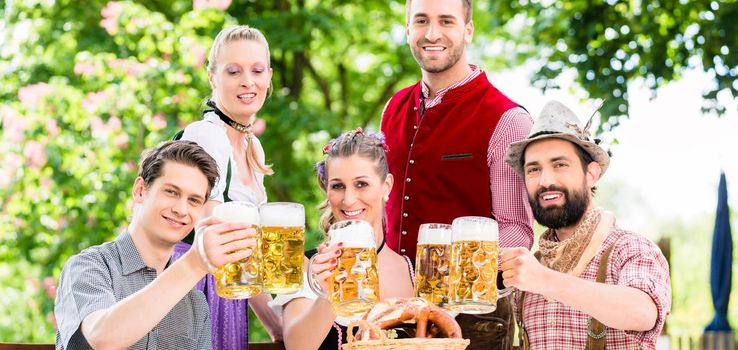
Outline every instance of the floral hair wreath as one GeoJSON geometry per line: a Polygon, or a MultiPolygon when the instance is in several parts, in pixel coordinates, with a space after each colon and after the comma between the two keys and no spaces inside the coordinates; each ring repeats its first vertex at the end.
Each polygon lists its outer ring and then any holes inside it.
{"type": "Polygon", "coordinates": [[[373,138],[379,141],[381,145],[385,152],[390,151],[385,141],[385,137],[383,133],[379,132],[371,132],[365,133],[362,127],[357,127],[352,133],[348,133],[343,136],[340,136],[332,140],[327,144],[323,147],[322,151],[324,155],[327,154],[334,145],[336,143],[344,138],[349,136],[353,137],[355,135],[365,135],[373,138]]]}
{"type": "MultiPolygon", "coordinates": [[[[331,140],[323,147],[322,152],[325,156],[329,152],[336,143],[346,137],[352,137],[358,134],[367,136],[375,139],[379,141],[386,154],[390,150],[386,143],[384,134],[380,132],[371,132],[365,133],[363,128],[359,127],[350,132],[331,140]]],[[[315,167],[319,177],[324,180],[325,176],[325,161],[321,160],[315,164],[315,167]]]]}

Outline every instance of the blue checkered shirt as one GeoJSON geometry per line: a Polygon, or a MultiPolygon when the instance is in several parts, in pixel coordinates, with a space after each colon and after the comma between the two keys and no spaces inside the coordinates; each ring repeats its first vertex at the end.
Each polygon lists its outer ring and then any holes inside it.
{"type": "MultiPolygon", "coordinates": [[[[114,241],[91,247],[70,258],[62,270],[54,311],[58,326],[56,338],[56,350],[92,349],[81,332],[82,321],[92,312],[109,308],[119,301],[137,292],[153,281],[157,276],[156,270],[146,266],[129,233],[125,232],[118,237],[114,241]]],[[[209,312],[204,295],[194,288],[145,336],[134,344],[130,349],[212,349],[209,312]]]]}

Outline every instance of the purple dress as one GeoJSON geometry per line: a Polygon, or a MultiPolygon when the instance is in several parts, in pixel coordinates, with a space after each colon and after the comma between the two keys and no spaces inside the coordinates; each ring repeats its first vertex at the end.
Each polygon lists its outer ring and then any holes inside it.
{"type": "MultiPolygon", "coordinates": [[[[246,299],[240,300],[230,300],[219,297],[216,293],[215,281],[212,274],[207,274],[204,278],[197,283],[196,288],[204,293],[210,310],[213,350],[244,350],[248,348],[248,304],[246,299]]],[[[190,249],[191,245],[180,241],[175,247],[172,259],[173,261],[179,258],[190,249]]]]}

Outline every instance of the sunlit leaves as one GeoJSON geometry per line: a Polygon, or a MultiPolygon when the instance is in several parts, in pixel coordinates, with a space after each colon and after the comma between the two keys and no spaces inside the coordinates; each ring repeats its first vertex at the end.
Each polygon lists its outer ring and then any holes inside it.
{"type": "Polygon", "coordinates": [[[738,55],[731,53],[729,48],[738,46],[738,3],[734,0],[666,1],[651,0],[637,1],[612,0],[608,1],[589,1],[545,2],[520,0],[505,2],[493,2],[499,23],[504,24],[503,31],[514,26],[516,16],[525,16],[533,29],[530,38],[539,52],[533,55],[527,42],[522,45],[523,56],[540,59],[547,63],[533,76],[533,84],[545,89],[552,87],[551,82],[568,68],[578,72],[576,82],[588,92],[590,98],[607,100],[600,111],[604,127],[616,127],[620,119],[628,115],[627,84],[632,81],[639,81],[655,91],[670,81],[678,79],[686,69],[703,69],[714,76],[715,86],[704,93],[705,111],[722,113],[724,107],[717,103],[718,91],[724,91],[738,97],[738,90],[734,83],[738,74],[738,55]]]}

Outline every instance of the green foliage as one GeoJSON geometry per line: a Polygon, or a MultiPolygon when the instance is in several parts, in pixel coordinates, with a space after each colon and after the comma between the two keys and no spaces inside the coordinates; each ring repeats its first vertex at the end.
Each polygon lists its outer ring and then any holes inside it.
{"type": "Polygon", "coordinates": [[[589,93],[589,97],[607,100],[601,110],[602,128],[608,129],[618,125],[620,118],[628,116],[628,82],[641,81],[656,94],[656,89],[671,81],[678,79],[686,69],[705,69],[714,79],[714,86],[704,92],[704,111],[714,111],[721,114],[726,110],[716,99],[721,90],[738,97],[738,56],[734,50],[738,45],[738,1],[732,0],[665,1],[655,0],[634,1],[624,0],[521,1],[491,1],[492,12],[496,14],[493,24],[501,37],[512,39],[518,44],[515,50],[518,62],[532,57],[541,64],[532,80],[533,84],[541,89],[558,88],[554,80],[571,68],[576,72],[575,81],[589,93]]]}
{"type": "MultiPolygon", "coordinates": [[[[686,224],[678,220],[663,225],[663,229],[671,238],[672,256],[670,268],[674,271],[700,271],[692,274],[682,273],[678,274],[672,273],[673,309],[669,320],[672,334],[690,334],[699,333],[710,321],[714,314],[710,290],[710,255],[714,217],[707,216],[692,224],[686,224]]],[[[733,319],[738,315],[728,315],[733,319]]]]}
{"type": "Polygon", "coordinates": [[[259,320],[253,311],[249,308],[248,314],[249,320],[249,326],[248,330],[249,334],[248,337],[250,343],[261,342],[271,342],[271,338],[261,324],[259,320]]]}
{"type": "MultiPolygon", "coordinates": [[[[663,235],[671,238],[671,257],[670,262],[672,290],[672,312],[667,321],[669,334],[676,335],[701,335],[706,325],[710,323],[715,314],[710,289],[710,264],[712,245],[712,237],[715,221],[714,213],[702,215],[688,223],[678,218],[663,222],[658,225],[663,235]]],[[[735,277],[735,271],[738,271],[738,263],[734,257],[733,262],[734,277],[732,283],[730,303],[728,309],[728,321],[734,328],[738,321],[738,310],[735,306],[738,295],[738,281],[735,277]]],[[[738,239],[733,235],[734,247],[738,246],[738,239]]],[[[732,217],[736,218],[736,211],[732,210],[732,217]]]]}
{"type": "Polygon", "coordinates": [[[54,341],[53,314],[49,311],[53,301],[50,295],[46,294],[41,280],[34,278],[40,274],[40,266],[23,261],[12,264],[4,264],[0,265],[0,310],[0,314],[6,315],[0,319],[0,342],[39,342],[50,343],[54,341]]]}

